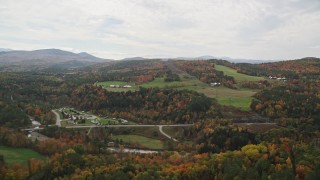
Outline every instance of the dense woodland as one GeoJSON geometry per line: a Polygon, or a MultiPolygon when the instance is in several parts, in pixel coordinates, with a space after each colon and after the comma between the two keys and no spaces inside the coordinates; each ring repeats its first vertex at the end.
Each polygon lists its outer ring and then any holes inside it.
{"type": "Polygon", "coordinates": [[[84,86],[79,87],[73,91],[70,100],[71,105],[80,109],[91,110],[98,114],[104,114],[113,117],[120,117],[139,122],[160,124],[159,123],[169,124],[176,123],[192,123],[201,119],[205,119],[209,117],[215,117],[220,115],[219,110],[220,106],[215,101],[195,92],[185,90],[181,91],[170,89],[165,89],[161,90],[157,88],[146,89],[141,87],[139,91],[131,92],[133,91],[121,92],[110,92],[100,87],[90,86],[84,86]]]}
{"type": "Polygon", "coordinates": [[[30,160],[26,166],[16,165],[9,167],[2,163],[0,178],[25,178],[42,179],[63,178],[92,178],[115,179],[161,179],[200,179],[230,179],[234,178],[247,179],[296,179],[315,179],[319,178],[320,161],[319,156],[320,151],[309,132],[304,131],[294,132],[297,130],[290,128],[283,128],[266,132],[261,134],[251,133],[224,120],[209,120],[205,122],[197,123],[194,127],[186,129],[181,132],[187,137],[192,137],[196,139],[196,145],[184,144],[174,144],[174,151],[166,151],[154,154],[133,154],[120,152],[116,153],[106,152],[100,149],[105,147],[105,143],[109,136],[107,131],[101,129],[88,137],[83,133],[70,130],[48,129],[44,133],[53,137],[57,136],[59,138],[35,143],[31,142],[18,132],[10,133],[8,129],[2,128],[0,136],[5,144],[18,147],[28,147],[49,156],[48,161],[30,160]]]}
{"type": "Polygon", "coordinates": [[[151,60],[114,62],[89,66],[81,69],[19,72],[0,72],[0,145],[30,148],[46,156],[46,161],[32,159],[26,164],[8,165],[4,157],[0,154],[0,179],[52,179],[56,178],[75,179],[320,179],[320,151],[319,147],[320,105],[319,59],[310,59],[262,64],[233,64],[226,61],[215,60],[203,61],[173,61],[173,65],[159,60],[151,60]],[[195,123],[192,127],[176,129],[175,133],[181,137],[181,143],[165,139],[165,150],[155,154],[142,154],[124,153],[123,148],[128,147],[126,143],[116,142],[116,146],[120,148],[119,153],[105,151],[107,145],[116,130],[110,129],[98,128],[89,135],[86,131],[52,127],[47,127],[40,132],[49,137],[49,140],[31,142],[19,128],[29,126],[31,117],[45,125],[56,123],[51,109],[70,106],[80,110],[90,111],[95,114],[128,119],[139,123],[158,124],[195,123]],[[141,88],[135,91],[111,92],[93,84],[98,81],[122,81],[140,84],[161,77],[167,82],[180,80],[179,73],[181,71],[197,78],[204,83],[221,82],[225,87],[234,88],[235,80],[214,69],[215,64],[224,65],[250,75],[285,77],[287,81],[268,80],[257,82],[242,82],[241,86],[259,90],[251,104],[252,111],[247,114],[256,113],[278,124],[278,128],[261,132],[255,132],[235,124],[229,119],[225,119],[227,112],[236,115],[244,112],[218,104],[217,100],[193,91],[164,88],[141,88]]]}
{"type": "Polygon", "coordinates": [[[281,77],[285,77],[289,79],[320,79],[320,66],[319,59],[317,58],[304,58],[304,59],[285,61],[276,62],[272,63],[252,64],[237,64],[233,66],[240,72],[246,74],[257,76],[268,76],[281,77]]]}

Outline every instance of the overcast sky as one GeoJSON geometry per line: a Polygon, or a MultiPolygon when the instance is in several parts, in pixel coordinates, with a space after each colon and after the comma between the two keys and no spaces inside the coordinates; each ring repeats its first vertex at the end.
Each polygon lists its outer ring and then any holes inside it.
{"type": "Polygon", "coordinates": [[[320,57],[320,0],[175,0],[0,0],[0,48],[22,49],[27,50],[51,48],[55,48],[77,52],[85,51],[100,57],[117,59],[137,56],[150,57],[193,57],[205,55],[226,56],[236,58],[259,59],[294,59],[309,56],[320,57]]]}

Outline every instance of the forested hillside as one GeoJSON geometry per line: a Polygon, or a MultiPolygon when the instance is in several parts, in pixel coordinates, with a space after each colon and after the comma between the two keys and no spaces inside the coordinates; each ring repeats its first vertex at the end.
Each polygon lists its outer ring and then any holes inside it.
{"type": "Polygon", "coordinates": [[[262,64],[236,64],[219,60],[197,61],[170,61],[152,60],[126,61],[103,63],[71,70],[58,67],[41,71],[0,72],[0,174],[0,179],[79,179],[83,178],[92,179],[319,179],[320,165],[319,153],[320,99],[318,61],[314,58],[301,60],[262,64]],[[14,158],[2,153],[9,148],[18,148],[16,152],[25,152],[25,148],[41,154],[47,159],[30,159],[23,163],[11,164],[14,158]],[[77,124],[77,115],[107,119],[108,123],[113,122],[112,126],[98,124],[95,119],[82,119],[84,124],[77,124]],[[30,132],[23,130],[28,127],[45,137],[33,140],[27,137],[30,132]],[[155,152],[149,154],[129,153],[127,149],[142,150],[151,150],[147,147],[154,147],[155,152]],[[242,104],[233,107],[231,102],[245,100],[249,102],[248,109],[241,110],[242,104]],[[55,125],[57,117],[53,110],[61,117],[61,127],[55,125]],[[31,119],[42,124],[37,127],[31,126],[31,119]],[[123,121],[133,123],[128,128],[123,121]],[[167,124],[177,124],[181,126],[162,126],[167,124]],[[146,124],[153,126],[147,127],[138,127],[146,124]],[[70,111],[76,112],[72,114],[64,114],[70,111]],[[247,75],[259,75],[260,77],[247,75]]]}
{"type": "Polygon", "coordinates": [[[239,72],[246,74],[258,76],[266,76],[281,77],[285,77],[289,79],[296,79],[300,78],[309,79],[319,79],[320,77],[320,59],[316,58],[303,58],[305,59],[293,60],[283,61],[271,63],[255,64],[237,64],[236,66],[239,72]]]}

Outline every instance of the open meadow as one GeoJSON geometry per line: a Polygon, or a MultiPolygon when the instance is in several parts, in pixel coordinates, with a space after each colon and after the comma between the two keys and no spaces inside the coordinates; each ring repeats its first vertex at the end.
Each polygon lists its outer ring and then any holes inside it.
{"type": "Polygon", "coordinates": [[[115,140],[117,139],[121,141],[121,140],[125,143],[129,143],[134,145],[135,144],[139,145],[145,148],[152,149],[163,149],[164,144],[163,143],[163,142],[157,139],[155,139],[138,135],[114,135],[113,138],[113,140],[115,140]]]}
{"type": "Polygon", "coordinates": [[[237,70],[231,68],[226,66],[220,65],[215,64],[215,69],[219,71],[223,71],[224,73],[224,75],[226,75],[234,77],[234,78],[237,82],[250,81],[255,81],[266,80],[262,77],[254,76],[245,75],[247,74],[238,73],[237,70]]]}
{"type": "Polygon", "coordinates": [[[4,159],[6,163],[11,166],[12,165],[16,163],[23,164],[27,164],[27,161],[32,158],[40,160],[44,160],[45,159],[44,156],[43,156],[36,152],[30,149],[24,148],[15,148],[4,146],[0,146],[0,154],[4,155],[4,159]]]}

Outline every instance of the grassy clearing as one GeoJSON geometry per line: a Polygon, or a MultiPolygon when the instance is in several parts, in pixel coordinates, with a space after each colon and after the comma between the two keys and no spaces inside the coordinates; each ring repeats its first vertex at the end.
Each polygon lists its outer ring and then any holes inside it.
{"type": "Polygon", "coordinates": [[[61,127],[66,127],[68,123],[66,122],[68,121],[60,121],[61,125],[61,127]]]}
{"type": "Polygon", "coordinates": [[[148,137],[154,139],[159,139],[159,136],[162,134],[159,132],[159,128],[156,126],[154,127],[136,127],[131,129],[131,134],[139,135],[141,136],[148,137]]]}
{"type": "Polygon", "coordinates": [[[203,93],[207,95],[208,97],[217,98],[217,99],[222,98],[246,98],[250,97],[256,93],[256,91],[249,89],[232,89],[225,87],[222,86],[218,87],[208,87],[203,89],[199,89],[198,91],[203,93]]]}
{"type": "Polygon", "coordinates": [[[164,78],[157,78],[153,80],[154,81],[148,82],[146,83],[141,85],[141,87],[147,88],[156,87],[162,88],[167,87],[174,87],[185,86],[184,82],[176,81],[170,82],[166,82],[165,83],[164,78]]]}
{"type": "Polygon", "coordinates": [[[164,146],[163,142],[159,140],[146,137],[138,135],[114,135],[113,137],[114,141],[116,139],[122,139],[123,142],[133,144],[138,144],[146,148],[151,149],[161,149],[165,148],[162,146],[164,146]]]}
{"type": "Polygon", "coordinates": [[[250,81],[257,81],[264,80],[264,78],[263,77],[251,76],[239,73],[234,69],[224,66],[220,65],[215,65],[215,69],[219,71],[223,71],[225,75],[231,76],[234,77],[237,82],[250,81]]]}
{"type": "Polygon", "coordinates": [[[231,105],[240,109],[246,111],[250,110],[250,105],[253,98],[248,97],[246,98],[218,98],[218,103],[224,105],[231,105]]]}
{"type": "Polygon", "coordinates": [[[186,74],[180,74],[180,77],[181,81],[166,82],[165,83],[164,78],[156,78],[156,79],[152,81],[141,85],[143,87],[148,88],[152,87],[165,88],[172,88],[187,87],[198,86],[200,85],[199,82],[202,83],[196,79],[186,74]]]}
{"type": "Polygon", "coordinates": [[[30,149],[24,148],[15,148],[4,146],[0,146],[0,154],[4,155],[5,162],[10,166],[16,163],[22,164],[26,164],[28,159],[35,158],[35,159],[44,160],[45,158],[45,157],[34,151],[30,149]]]}
{"type": "Polygon", "coordinates": [[[253,100],[252,96],[256,93],[256,91],[249,89],[241,89],[237,90],[231,89],[221,86],[219,87],[209,87],[204,89],[200,89],[197,91],[204,93],[206,96],[217,99],[219,104],[226,105],[230,105],[238,108],[242,110],[250,110],[250,105],[252,98],[253,100]]]}
{"type": "Polygon", "coordinates": [[[157,126],[153,126],[149,127],[115,127],[113,132],[112,133],[116,135],[124,134],[126,135],[130,134],[133,135],[137,135],[151,138],[152,139],[159,139],[159,138],[161,134],[159,131],[159,127],[157,126]]]}
{"type": "Polygon", "coordinates": [[[87,119],[86,119],[84,124],[87,125],[92,125],[92,124],[91,120],[87,119]]]}
{"type": "Polygon", "coordinates": [[[186,138],[186,136],[184,136],[184,129],[189,129],[192,127],[177,127],[163,126],[163,131],[170,136],[178,140],[183,143],[194,144],[193,139],[191,138],[186,138]]]}
{"type": "Polygon", "coordinates": [[[111,119],[101,119],[99,120],[102,125],[114,125],[119,124],[119,122],[115,120],[111,119]]]}

